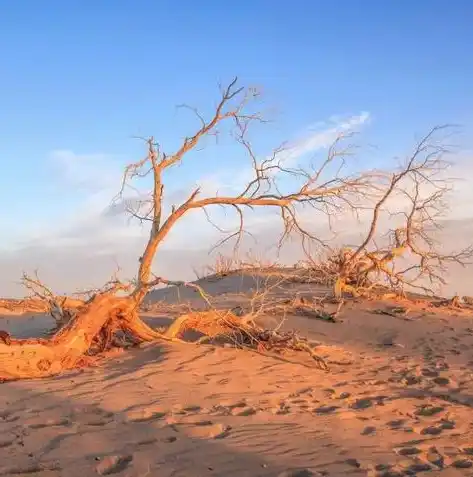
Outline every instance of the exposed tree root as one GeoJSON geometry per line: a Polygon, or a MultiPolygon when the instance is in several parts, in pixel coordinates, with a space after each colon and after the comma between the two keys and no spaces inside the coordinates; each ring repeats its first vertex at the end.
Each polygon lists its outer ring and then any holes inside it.
{"type": "Polygon", "coordinates": [[[4,381],[27,378],[37,378],[55,375],[65,370],[79,366],[92,355],[115,345],[123,346],[126,341],[136,343],[158,340],[179,341],[187,330],[192,330],[201,333],[208,339],[224,338],[241,347],[249,347],[262,351],[275,351],[280,353],[287,350],[304,351],[314,358],[320,368],[327,369],[325,362],[315,354],[310,344],[294,335],[260,328],[245,316],[240,317],[229,311],[212,310],[204,312],[195,312],[180,316],[163,332],[152,329],[138,317],[137,304],[132,297],[117,297],[111,291],[97,295],[81,308],[73,318],[49,339],[34,339],[18,340],[11,337],[5,332],[0,332],[0,380],[4,381]],[[126,340],[118,341],[119,332],[126,340]]]}
{"type": "Polygon", "coordinates": [[[221,339],[238,347],[255,349],[261,353],[272,352],[283,354],[289,351],[301,351],[309,354],[316,363],[318,368],[328,371],[328,367],[324,360],[315,353],[314,346],[307,340],[298,336],[297,333],[280,331],[276,329],[264,329],[256,325],[249,315],[240,317],[229,311],[212,310],[208,312],[197,312],[184,315],[175,320],[164,334],[168,339],[179,338],[188,330],[193,330],[201,333],[205,336],[199,342],[221,339]]]}
{"type": "Polygon", "coordinates": [[[129,299],[118,298],[112,294],[107,293],[98,295],[79,311],[76,316],[49,339],[31,339],[19,340],[9,337],[0,341],[0,379],[5,380],[46,377],[57,374],[64,370],[75,367],[78,363],[91,349],[94,341],[107,323],[112,323],[121,315],[129,313],[132,303],[129,299]]]}

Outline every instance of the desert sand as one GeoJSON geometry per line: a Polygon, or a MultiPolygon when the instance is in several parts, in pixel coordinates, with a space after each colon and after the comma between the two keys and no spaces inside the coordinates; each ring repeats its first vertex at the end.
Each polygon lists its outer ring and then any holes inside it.
{"type": "MultiPolygon", "coordinates": [[[[316,349],[331,367],[328,373],[316,368],[310,358],[299,352],[279,357],[218,345],[156,342],[127,350],[112,351],[92,366],[64,373],[54,378],[0,383],[0,475],[76,476],[115,475],[124,477],[165,476],[296,476],[325,475],[393,476],[410,475],[448,476],[473,475],[473,317],[468,310],[433,309],[425,303],[353,300],[347,302],[335,323],[288,313],[282,327],[296,330],[321,344],[316,349]],[[404,306],[403,313],[378,314],[395,306],[404,306]]],[[[217,306],[245,305],[253,277],[233,276],[199,283],[215,297],[217,306]]],[[[50,318],[40,316],[3,316],[0,327],[17,336],[41,335],[52,325],[50,318]]],[[[152,292],[151,303],[163,300],[172,308],[193,300],[192,306],[199,306],[194,290],[173,288],[152,292]]],[[[321,295],[325,290],[313,285],[286,284],[277,292],[288,297],[321,295]]],[[[144,317],[155,325],[166,319],[162,313],[150,311],[144,317]]],[[[272,316],[266,319],[273,323],[282,317],[272,316]]]]}

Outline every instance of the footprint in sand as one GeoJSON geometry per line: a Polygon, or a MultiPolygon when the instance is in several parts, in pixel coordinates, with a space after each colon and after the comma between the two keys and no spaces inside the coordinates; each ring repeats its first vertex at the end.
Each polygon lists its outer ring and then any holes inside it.
{"type": "Polygon", "coordinates": [[[468,447],[463,447],[462,446],[461,451],[464,453],[468,455],[473,455],[473,447],[471,446],[466,446],[468,447]]]}
{"type": "Polygon", "coordinates": [[[294,399],[290,400],[290,404],[298,406],[300,409],[305,410],[309,409],[310,408],[310,404],[308,400],[303,398],[297,398],[299,399],[294,399]]]}
{"type": "Polygon", "coordinates": [[[98,417],[94,418],[90,418],[83,423],[87,426],[96,427],[101,427],[111,423],[115,420],[112,418],[106,419],[102,419],[98,417]]]}
{"type": "Polygon", "coordinates": [[[406,386],[410,386],[414,385],[419,384],[423,381],[422,380],[419,376],[407,376],[403,378],[401,382],[403,382],[406,386]]]}
{"type": "Polygon", "coordinates": [[[186,435],[190,437],[194,437],[208,439],[222,439],[228,436],[232,427],[221,424],[210,421],[200,421],[202,422],[197,422],[192,426],[186,426],[186,435]]]}
{"type": "Polygon", "coordinates": [[[438,421],[435,425],[431,425],[420,429],[414,429],[422,435],[436,436],[441,434],[443,430],[450,430],[455,429],[455,422],[445,419],[438,421]]]}
{"type": "Polygon", "coordinates": [[[157,438],[153,437],[145,439],[144,439],[137,442],[137,445],[140,446],[144,446],[151,445],[155,444],[158,440],[157,438]]]}
{"type": "Polygon", "coordinates": [[[20,419],[20,417],[7,411],[4,411],[0,412],[0,421],[9,422],[7,423],[14,422],[20,419]]]}
{"type": "Polygon", "coordinates": [[[438,424],[441,429],[444,430],[451,430],[455,429],[456,426],[454,421],[446,419],[442,419],[438,424]]]}
{"type": "Polygon", "coordinates": [[[467,459],[459,459],[453,462],[452,463],[452,467],[454,467],[460,469],[465,469],[473,467],[473,463],[471,460],[467,459]]]}
{"type": "Polygon", "coordinates": [[[404,456],[412,456],[417,455],[422,453],[421,449],[420,449],[416,447],[404,447],[406,448],[402,448],[397,451],[398,454],[404,456]]]}
{"type": "Polygon", "coordinates": [[[351,409],[361,410],[369,408],[373,406],[373,402],[372,399],[368,398],[361,398],[363,399],[358,399],[353,402],[350,406],[351,409]]]}
{"type": "Polygon", "coordinates": [[[47,421],[29,424],[28,427],[31,429],[42,429],[50,427],[54,427],[67,426],[71,423],[68,419],[48,419],[47,421]]]}
{"type": "Polygon", "coordinates": [[[235,416],[250,416],[256,414],[256,409],[250,406],[245,406],[247,407],[240,408],[236,408],[232,409],[231,414],[235,416]]]}
{"type": "Polygon", "coordinates": [[[401,465],[401,466],[405,468],[403,470],[405,471],[404,475],[414,475],[421,472],[427,472],[432,470],[432,466],[428,463],[420,460],[416,460],[418,461],[412,462],[414,463],[408,462],[405,463],[405,467],[401,465]]]}
{"type": "Polygon", "coordinates": [[[306,404],[310,401],[307,401],[307,399],[301,398],[297,398],[295,399],[291,399],[289,402],[292,404],[306,404]]]}
{"type": "Polygon", "coordinates": [[[326,398],[335,398],[336,392],[336,390],[332,388],[326,388],[322,390],[326,398]]]}
{"type": "Polygon", "coordinates": [[[377,477],[403,477],[409,475],[416,475],[417,473],[431,471],[433,467],[428,463],[416,458],[411,458],[396,463],[396,465],[388,464],[379,464],[375,466],[375,471],[377,471],[373,474],[377,477]]]}
{"type": "Polygon", "coordinates": [[[285,415],[290,413],[291,412],[291,408],[290,407],[287,403],[283,402],[281,402],[278,407],[271,408],[270,411],[273,415],[285,415]]]}
{"type": "Polygon", "coordinates": [[[361,435],[366,436],[371,436],[375,434],[376,432],[376,427],[372,426],[367,426],[362,430],[361,435]]]}
{"type": "MultiPolygon", "coordinates": [[[[353,467],[359,469],[363,466],[362,465],[358,459],[354,458],[348,458],[343,462],[346,464],[351,467],[353,467]]],[[[342,451],[340,454],[341,455],[342,455],[346,452],[342,451]]]]}
{"type": "Polygon", "coordinates": [[[114,413],[107,411],[94,407],[86,407],[82,408],[78,407],[72,410],[71,416],[73,421],[88,426],[95,426],[97,427],[104,426],[114,421],[115,416],[114,413]]]}
{"type": "Polygon", "coordinates": [[[209,420],[192,418],[193,419],[183,420],[179,423],[181,424],[185,424],[197,426],[209,426],[213,424],[213,421],[209,420]]]}
{"type": "Polygon", "coordinates": [[[399,419],[395,420],[389,421],[385,424],[392,430],[402,430],[407,422],[406,420],[402,419],[399,419]]]}
{"type": "Polygon", "coordinates": [[[313,387],[304,387],[289,395],[289,398],[295,398],[300,397],[300,396],[309,394],[313,391],[313,387]]]}
{"type": "Polygon", "coordinates": [[[420,434],[425,435],[430,435],[435,436],[441,434],[442,430],[442,428],[435,426],[427,426],[427,427],[420,429],[420,434]]]}
{"type": "Polygon", "coordinates": [[[202,408],[200,405],[192,404],[183,405],[181,404],[176,404],[172,406],[171,413],[173,415],[180,415],[182,416],[196,414],[207,414],[212,411],[206,408],[202,408]]]}
{"type": "Polygon", "coordinates": [[[424,377],[429,377],[434,378],[439,376],[439,372],[435,370],[433,370],[429,368],[423,368],[421,372],[424,377]]]}
{"type": "Polygon", "coordinates": [[[415,416],[430,417],[435,415],[445,410],[445,407],[439,406],[425,405],[423,405],[414,411],[415,416]]]}
{"type": "Polygon", "coordinates": [[[114,474],[120,472],[126,468],[133,459],[133,456],[129,455],[115,455],[109,456],[100,459],[100,463],[96,466],[96,470],[99,475],[107,475],[114,474]]]}
{"type": "Polygon", "coordinates": [[[439,377],[435,377],[433,380],[434,383],[440,386],[448,386],[446,385],[450,384],[450,380],[448,378],[437,376],[439,377]]]}
{"type": "Polygon", "coordinates": [[[10,438],[0,437],[0,449],[3,448],[5,448],[10,446],[16,441],[12,438],[10,438]]]}
{"type": "Polygon", "coordinates": [[[312,471],[309,469],[296,469],[294,470],[288,470],[284,471],[276,476],[279,477],[318,477],[323,475],[323,474],[316,472],[312,471]]]}
{"type": "Polygon", "coordinates": [[[38,474],[44,472],[56,472],[62,470],[60,466],[56,461],[52,463],[28,463],[18,466],[4,467],[0,468],[0,475],[16,475],[20,476],[34,474],[38,474]]]}
{"type": "Polygon", "coordinates": [[[186,405],[188,406],[184,406],[183,409],[185,412],[192,413],[202,412],[202,410],[201,406],[197,405],[186,405]]]}
{"type": "Polygon", "coordinates": [[[133,423],[144,422],[162,418],[166,415],[165,411],[154,409],[156,408],[146,408],[142,409],[137,409],[127,412],[124,417],[125,422],[133,423]]]}
{"type": "Polygon", "coordinates": [[[218,416],[227,415],[240,415],[242,416],[254,414],[256,410],[250,406],[249,407],[245,401],[232,402],[228,402],[224,401],[213,407],[211,414],[218,416]],[[254,412],[250,411],[251,408],[254,412]]]}
{"type": "Polygon", "coordinates": [[[319,415],[326,414],[331,414],[335,412],[335,411],[340,408],[338,406],[334,406],[324,405],[326,406],[321,406],[317,408],[316,408],[312,411],[316,414],[321,414],[319,415]]]}

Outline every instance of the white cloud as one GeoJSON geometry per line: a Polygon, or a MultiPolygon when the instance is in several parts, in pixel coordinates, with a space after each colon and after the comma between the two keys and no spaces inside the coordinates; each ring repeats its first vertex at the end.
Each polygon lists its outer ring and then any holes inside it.
{"type": "Polygon", "coordinates": [[[66,213],[61,206],[57,210],[51,209],[47,220],[42,222],[40,226],[17,232],[13,246],[8,247],[12,250],[39,246],[48,248],[75,247],[89,245],[92,256],[98,247],[108,246],[112,252],[123,248],[123,242],[131,238],[140,238],[143,234],[142,228],[137,224],[127,224],[125,217],[107,217],[104,213],[119,189],[125,163],[122,158],[100,153],[94,154],[78,154],[69,150],[56,150],[50,154],[48,166],[50,170],[50,187],[59,192],[58,197],[64,196],[67,203],[66,213]]]}
{"type": "Polygon", "coordinates": [[[342,119],[338,117],[332,117],[330,123],[321,128],[320,127],[306,136],[306,137],[295,142],[288,149],[287,157],[288,165],[292,165],[300,158],[307,154],[315,153],[313,152],[330,147],[340,134],[353,131],[369,122],[370,116],[369,112],[363,112],[358,115],[353,116],[346,119],[342,119]]]}
{"type": "Polygon", "coordinates": [[[91,192],[97,192],[105,189],[116,188],[122,171],[122,164],[115,158],[106,154],[78,154],[69,150],[56,150],[51,153],[50,158],[51,165],[57,175],[57,179],[63,181],[69,186],[73,186],[81,188],[91,192]]]}
{"type": "MultiPolygon", "coordinates": [[[[329,148],[341,134],[355,131],[362,126],[368,124],[371,115],[367,112],[361,112],[360,114],[347,117],[332,116],[327,122],[319,122],[312,125],[302,132],[298,134],[298,138],[288,143],[278,154],[278,159],[285,167],[294,167],[299,160],[303,160],[310,156],[329,148]]],[[[201,179],[199,183],[203,185],[203,194],[214,194],[218,191],[220,194],[238,191],[242,190],[247,182],[253,179],[254,175],[250,160],[248,157],[248,161],[240,167],[236,168],[231,168],[216,172],[211,175],[201,179]]]]}

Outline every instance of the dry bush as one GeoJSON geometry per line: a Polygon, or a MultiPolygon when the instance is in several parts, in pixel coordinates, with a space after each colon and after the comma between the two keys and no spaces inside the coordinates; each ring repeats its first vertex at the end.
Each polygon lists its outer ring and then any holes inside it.
{"type": "Polygon", "coordinates": [[[244,271],[254,271],[258,270],[266,272],[277,269],[281,267],[277,261],[265,258],[263,254],[256,254],[255,252],[249,251],[244,256],[244,258],[240,258],[238,253],[234,252],[233,255],[225,255],[221,253],[217,254],[212,265],[207,265],[201,273],[196,273],[198,279],[217,277],[224,277],[233,273],[244,271]]]}
{"type": "Polygon", "coordinates": [[[334,249],[329,248],[329,253],[322,259],[312,259],[309,254],[301,266],[307,272],[303,276],[307,281],[332,286],[336,297],[341,298],[343,294],[370,296],[375,292],[394,292],[398,294],[418,290],[428,295],[435,295],[446,282],[444,277],[448,266],[453,263],[463,266],[470,264],[473,258],[473,246],[455,251],[444,251],[435,236],[442,228],[442,219],[448,211],[447,197],[451,189],[451,179],[445,175],[451,165],[445,158],[449,151],[442,141],[446,127],[436,127],[431,130],[417,145],[397,171],[387,174],[380,174],[376,187],[377,191],[364,238],[359,246],[334,249]],[[392,222],[398,222],[396,227],[387,229],[387,245],[380,247],[377,243],[376,237],[382,230],[381,218],[383,214],[392,222]],[[396,201],[402,203],[396,206],[396,201]]]}
{"type": "Polygon", "coordinates": [[[205,267],[206,276],[210,275],[219,277],[223,277],[228,275],[233,272],[240,270],[239,260],[233,256],[226,256],[222,254],[218,254],[215,259],[214,263],[205,267]]]}
{"type": "Polygon", "coordinates": [[[323,258],[314,259],[312,257],[297,264],[297,271],[292,280],[307,283],[311,283],[334,288],[343,273],[345,277],[344,281],[347,287],[351,287],[355,290],[359,290],[371,288],[378,284],[368,271],[372,262],[363,255],[355,261],[351,261],[356,250],[348,247],[343,247],[332,251],[323,258]]]}
{"type": "Polygon", "coordinates": [[[257,253],[253,251],[250,251],[246,253],[244,258],[239,261],[239,267],[243,270],[253,270],[270,271],[279,269],[284,267],[279,264],[277,260],[269,258],[262,253],[257,253]]]}

